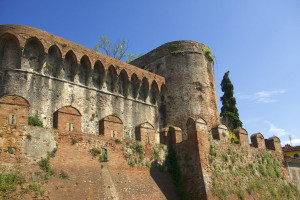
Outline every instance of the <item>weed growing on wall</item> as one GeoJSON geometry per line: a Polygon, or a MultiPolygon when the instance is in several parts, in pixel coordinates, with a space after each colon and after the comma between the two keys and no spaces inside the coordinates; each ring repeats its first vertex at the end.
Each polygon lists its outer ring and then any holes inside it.
{"type": "Polygon", "coordinates": [[[101,150],[96,148],[93,148],[89,150],[89,151],[93,157],[95,157],[99,155],[100,153],[101,155],[101,150]]]}
{"type": "Polygon", "coordinates": [[[211,184],[214,195],[220,199],[224,200],[229,198],[229,195],[235,194],[237,198],[242,200],[246,198],[246,196],[256,195],[260,199],[300,199],[300,194],[296,187],[290,184],[286,183],[282,175],[280,167],[280,154],[266,152],[264,153],[257,153],[255,157],[256,162],[251,163],[247,163],[244,158],[244,153],[234,151],[230,146],[228,149],[228,154],[212,145],[210,156],[215,155],[217,156],[211,162],[211,168],[212,180],[211,184]]]}
{"type": "Polygon", "coordinates": [[[35,126],[43,127],[43,123],[42,122],[38,117],[34,116],[29,116],[28,123],[28,125],[35,126]]]}

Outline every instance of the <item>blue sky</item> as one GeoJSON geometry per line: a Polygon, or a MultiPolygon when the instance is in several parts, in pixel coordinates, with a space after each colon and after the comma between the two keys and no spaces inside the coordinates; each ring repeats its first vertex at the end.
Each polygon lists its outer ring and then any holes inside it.
{"type": "MultiPolygon", "coordinates": [[[[129,47],[128,52],[135,53],[147,52],[167,42],[178,40],[192,40],[204,43],[211,48],[218,61],[215,65],[215,74],[218,99],[223,95],[220,87],[220,83],[225,72],[230,70],[230,77],[233,84],[237,105],[244,128],[251,134],[260,132],[267,138],[274,135],[281,137],[282,144],[289,143],[288,134],[293,137],[292,145],[300,145],[299,121],[298,115],[300,111],[300,85],[299,81],[300,67],[300,0],[242,0],[214,0],[210,1],[194,0],[181,1],[177,0],[154,0],[150,1],[122,0],[109,1],[93,0],[88,1],[48,0],[0,0],[0,24],[19,24],[31,26],[38,28],[88,47],[92,48],[100,35],[105,35],[112,40],[120,40],[125,39],[129,41],[129,47]]],[[[219,110],[222,103],[219,102],[219,110]]]]}

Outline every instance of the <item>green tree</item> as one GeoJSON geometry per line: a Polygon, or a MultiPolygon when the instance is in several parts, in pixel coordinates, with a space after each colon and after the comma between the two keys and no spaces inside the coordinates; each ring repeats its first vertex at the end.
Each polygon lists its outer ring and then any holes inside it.
{"type": "Polygon", "coordinates": [[[95,45],[93,49],[99,52],[104,53],[107,55],[117,59],[120,60],[127,57],[126,62],[128,63],[141,56],[145,54],[144,53],[138,54],[136,57],[136,55],[132,53],[127,53],[126,55],[126,52],[128,48],[128,44],[127,40],[122,40],[113,44],[110,40],[107,39],[107,36],[101,36],[100,35],[99,40],[95,45]]]}
{"type": "Polygon", "coordinates": [[[222,119],[222,123],[226,125],[229,129],[233,130],[237,128],[242,127],[242,123],[239,118],[239,115],[238,110],[236,106],[236,100],[234,96],[234,91],[233,93],[234,88],[230,80],[229,75],[229,71],[227,71],[224,75],[221,84],[221,88],[224,93],[222,97],[221,96],[222,106],[220,115],[222,119]]]}

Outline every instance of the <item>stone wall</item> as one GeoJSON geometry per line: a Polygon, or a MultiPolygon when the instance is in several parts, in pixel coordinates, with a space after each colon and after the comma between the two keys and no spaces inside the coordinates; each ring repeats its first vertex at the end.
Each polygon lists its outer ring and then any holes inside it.
{"type": "MultiPolygon", "coordinates": [[[[0,96],[7,94],[13,94],[26,98],[31,106],[28,114],[39,117],[43,122],[45,127],[51,128],[58,125],[53,116],[57,114],[62,107],[71,106],[81,114],[81,126],[74,127],[76,131],[94,134],[99,134],[99,121],[103,118],[109,115],[116,115],[121,119],[124,125],[124,138],[131,139],[135,139],[135,126],[142,123],[147,122],[153,124],[156,133],[163,125],[162,113],[159,110],[159,105],[163,103],[161,96],[161,88],[164,87],[164,78],[94,51],[35,28],[17,25],[4,25],[0,27],[0,96]]],[[[159,141],[158,134],[155,141],[159,141]]],[[[62,124],[62,129],[67,128],[62,124]]]]}

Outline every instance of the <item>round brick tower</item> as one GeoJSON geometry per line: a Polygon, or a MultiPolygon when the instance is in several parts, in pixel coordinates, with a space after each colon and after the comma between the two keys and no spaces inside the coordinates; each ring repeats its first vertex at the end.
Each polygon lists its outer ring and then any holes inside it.
{"type": "Polygon", "coordinates": [[[195,119],[202,118],[206,121],[209,128],[219,125],[219,116],[214,75],[213,61],[209,47],[198,42],[190,41],[175,41],[163,45],[130,63],[142,68],[165,77],[167,90],[165,97],[166,110],[165,117],[166,122],[164,126],[173,125],[179,127],[185,132],[188,118],[191,117],[195,119]]]}

